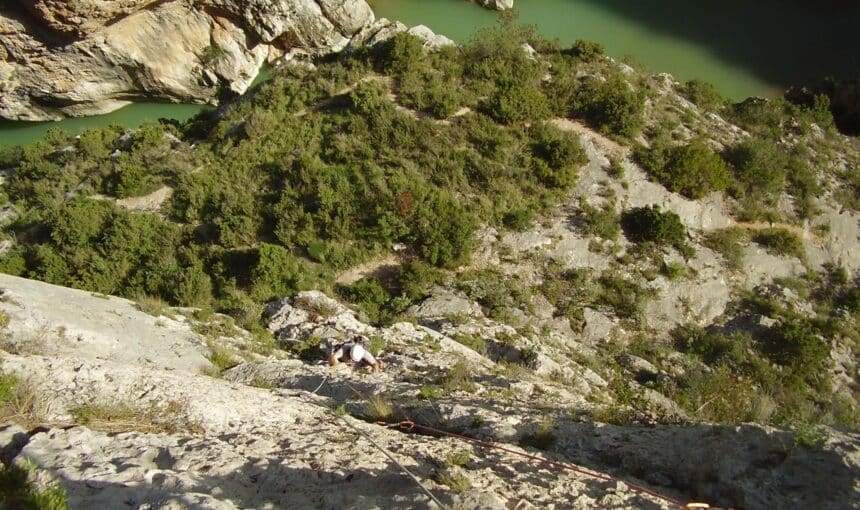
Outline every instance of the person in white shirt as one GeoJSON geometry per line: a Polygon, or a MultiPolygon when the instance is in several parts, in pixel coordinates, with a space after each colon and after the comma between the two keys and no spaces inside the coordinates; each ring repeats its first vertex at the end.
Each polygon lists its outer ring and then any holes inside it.
{"type": "Polygon", "coordinates": [[[351,339],[345,342],[333,345],[330,351],[328,361],[331,367],[337,366],[340,362],[364,364],[370,367],[373,372],[377,372],[384,367],[384,363],[373,356],[370,351],[370,341],[365,335],[353,335],[351,339]]]}

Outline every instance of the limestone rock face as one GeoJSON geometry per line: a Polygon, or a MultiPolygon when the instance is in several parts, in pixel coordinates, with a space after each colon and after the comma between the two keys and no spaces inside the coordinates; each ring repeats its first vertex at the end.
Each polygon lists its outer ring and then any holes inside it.
{"type": "Polygon", "coordinates": [[[240,94],[246,90],[269,55],[282,55],[297,51],[319,54],[344,49],[356,33],[374,22],[373,12],[364,0],[255,0],[251,1],[207,0],[203,2],[136,0],[108,2],[93,0],[60,1],[40,0],[25,8],[4,8],[0,12],[0,117],[13,120],[51,120],[63,117],[105,113],[126,105],[130,99],[145,97],[186,102],[214,102],[222,86],[240,94]]]}
{"type": "Polygon", "coordinates": [[[492,9],[501,11],[502,10],[507,10],[513,8],[513,0],[479,0],[479,3],[483,6],[492,9]]]}
{"type": "Polygon", "coordinates": [[[158,0],[116,0],[108,2],[101,0],[37,0],[33,2],[22,2],[22,6],[28,10],[42,25],[51,30],[67,36],[79,35],[94,31],[103,25],[121,16],[128,15],[156,2],[158,0]]]}

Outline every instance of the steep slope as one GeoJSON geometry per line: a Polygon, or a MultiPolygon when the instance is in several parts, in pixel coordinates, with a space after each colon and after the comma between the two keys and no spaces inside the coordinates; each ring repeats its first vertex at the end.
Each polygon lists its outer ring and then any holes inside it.
{"type": "MultiPolygon", "coordinates": [[[[208,350],[208,372],[231,383],[188,372],[157,373],[140,355],[87,356],[62,347],[40,354],[9,340],[4,371],[39,376],[20,392],[45,380],[50,405],[24,405],[15,418],[91,427],[99,433],[33,435],[45,465],[60,472],[59,451],[80,436],[104,443],[105,455],[123,457],[160,431],[169,435],[168,454],[178,431],[241,435],[246,426],[265,436],[280,428],[304,436],[306,423],[282,424],[275,415],[302,402],[349,429],[348,415],[375,423],[410,419],[422,427],[396,426],[372,432],[412,447],[450,432],[511,445],[517,454],[473,447],[472,456],[438,449],[415,464],[446,498],[471,486],[495,499],[488,506],[526,506],[520,498],[545,506],[647,505],[626,495],[642,483],[672,498],[751,508],[856,507],[860,293],[856,252],[860,238],[860,144],[838,133],[825,107],[778,100],[728,104],[702,83],[683,84],[615,62],[587,42],[566,49],[509,24],[462,48],[401,33],[382,45],[286,68],[239,102],[183,125],[153,124],[137,130],[95,129],[76,137],[55,130],[41,142],[0,152],[7,179],[1,266],[7,272],[129,298],[149,294],[189,307],[171,311],[145,300],[140,308],[176,317],[146,318],[153,341],[132,340],[131,345],[165,346],[157,328],[196,333],[177,341],[208,350]],[[344,366],[331,370],[325,360],[329,344],[362,333],[389,367],[376,374],[344,366]],[[620,477],[629,485],[570,486],[556,480],[560,465],[527,467],[516,448],[620,477]],[[115,447],[100,435],[128,430],[138,434],[115,447]],[[541,486],[578,491],[572,502],[541,486]]],[[[163,463],[177,486],[202,495],[203,487],[168,460],[163,463]]],[[[11,332],[24,331],[25,308],[3,304],[11,332]]],[[[409,507],[422,501],[384,488],[381,492],[409,507]]],[[[383,38],[402,27],[395,26],[357,37],[383,38]]],[[[335,430],[322,427],[325,443],[339,443],[335,430]]],[[[57,330],[96,328],[77,320],[57,330]]],[[[229,458],[240,453],[206,442],[229,458]]],[[[315,505],[330,501],[313,487],[315,505]]],[[[25,281],[9,278],[12,295],[25,281]]],[[[16,396],[9,403],[41,402],[16,396]]]]}

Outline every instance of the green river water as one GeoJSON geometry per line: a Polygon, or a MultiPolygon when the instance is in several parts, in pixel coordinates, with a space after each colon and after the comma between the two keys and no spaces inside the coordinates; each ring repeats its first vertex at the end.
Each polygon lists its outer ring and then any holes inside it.
{"type": "MultiPolygon", "coordinates": [[[[723,95],[737,100],[750,96],[773,96],[790,85],[819,79],[823,77],[860,78],[860,5],[850,0],[755,0],[570,0],[515,0],[520,23],[534,24],[540,33],[568,44],[579,38],[598,41],[617,59],[628,55],[649,69],[670,72],[681,80],[697,78],[714,83],[723,95]]],[[[460,42],[466,42],[478,29],[497,24],[498,14],[463,0],[369,0],[378,17],[401,20],[408,25],[423,24],[460,42]]],[[[51,126],[77,132],[92,126],[102,126],[114,123],[134,127],[145,121],[165,117],[183,120],[192,116],[203,107],[196,105],[177,105],[158,103],[137,103],[111,114],[49,123],[0,122],[0,145],[28,142],[40,137],[51,126]]]]}

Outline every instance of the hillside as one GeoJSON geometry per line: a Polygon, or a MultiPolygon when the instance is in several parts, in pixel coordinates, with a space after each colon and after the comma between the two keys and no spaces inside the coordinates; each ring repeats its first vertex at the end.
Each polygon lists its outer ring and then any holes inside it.
{"type": "MultiPolygon", "coordinates": [[[[375,33],[376,44],[282,69],[242,99],[183,125],[166,122],[131,131],[93,128],[76,138],[56,130],[32,146],[3,148],[0,163],[5,170],[2,269],[4,340],[8,416],[32,429],[23,450],[6,447],[4,461],[29,459],[67,490],[72,507],[123,500],[181,508],[252,508],[267,504],[324,507],[412,507],[435,504],[365,439],[372,438],[405,462],[445,505],[475,507],[654,508],[675,504],[636,489],[640,484],[671,499],[745,508],[851,508],[858,502],[858,377],[860,142],[836,131],[825,99],[724,102],[707,83],[682,83],[610,60],[594,43],[579,41],[568,49],[541,39],[525,28],[505,25],[460,48],[425,31],[375,33]],[[365,334],[387,367],[381,374],[326,365],[326,346],[356,333],[365,334]],[[626,483],[567,472],[503,451],[374,423],[404,421],[502,444],[544,459],[573,463],[626,483]],[[92,456],[90,471],[68,467],[73,455],[92,456]],[[25,389],[38,407],[12,397],[25,389]],[[51,287],[18,276],[81,290],[51,287]]],[[[22,440],[21,429],[6,429],[5,445],[22,440]]]]}

